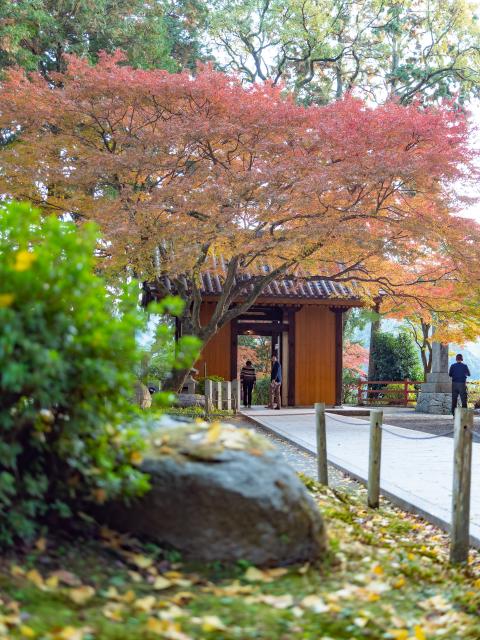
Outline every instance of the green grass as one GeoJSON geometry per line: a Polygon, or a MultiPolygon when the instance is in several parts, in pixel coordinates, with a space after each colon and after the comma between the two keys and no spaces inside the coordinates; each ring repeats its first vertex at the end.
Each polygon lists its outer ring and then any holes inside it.
{"type": "Polygon", "coordinates": [[[238,640],[258,639],[273,640],[381,639],[420,640],[439,638],[451,640],[478,640],[480,636],[480,556],[473,550],[468,566],[453,568],[448,564],[448,537],[434,527],[383,502],[380,511],[365,508],[365,491],[361,488],[342,494],[323,489],[311,481],[306,481],[328,523],[329,551],[321,566],[290,567],[286,572],[257,571],[244,561],[229,568],[217,562],[207,566],[181,564],[179,554],[102,531],[75,542],[52,540],[38,542],[39,548],[27,554],[4,558],[0,567],[1,610],[0,619],[0,638],[35,638],[49,640],[132,640],[162,638],[173,640],[199,639],[238,640]],[[78,578],[83,587],[74,587],[51,579],[57,570],[66,570],[78,578]],[[85,585],[91,587],[84,602],[72,602],[72,595],[85,593],[85,585]],[[170,587],[155,591],[155,582],[160,578],[169,579],[170,587]]]}

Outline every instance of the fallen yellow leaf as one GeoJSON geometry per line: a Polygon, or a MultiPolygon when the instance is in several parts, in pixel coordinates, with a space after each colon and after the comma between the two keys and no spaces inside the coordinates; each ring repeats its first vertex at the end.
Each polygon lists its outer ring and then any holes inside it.
{"type": "Polygon", "coordinates": [[[71,626],[68,626],[55,631],[53,635],[53,640],[83,640],[84,634],[83,629],[75,628],[71,626]]]}
{"type": "Polygon", "coordinates": [[[153,560],[150,558],[140,554],[132,554],[130,557],[131,561],[138,567],[142,569],[145,569],[149,567],[153,564],[153,560]]]}
{"type": "Polygon", "coordinates": [[[214,615],[208,615],[201,618],[201,627],[204,632],[225,631],[226,627],[219,617],[214,615]]]}
{"type": "Polygon", "coordinates": [[[19,629],[21,635],[27,638],[33,638],[36,636],[36,632],[30,627],[26,625],[21,625],[19,629]]]}
{"type": "Polygon", "coordinates": [[[155,596],[147,596],[139,599],[134,602],[134,606],[137,610],[145,613],[149,613],[155,605],[156,601],[155,596]]]}
{"type": "Polygon", "coordinates": [[[263,571],[255,567],[249,567],[243,576],[245,580],[253,582],[257,581],[258,582],[269,582],[273,580],[273,578],[263,571]]]}
{"type": "Polygon", "coordinates": [[[158,576],[155,580],[152,586],[154,590],[162,590],[170,588],[172,586],[172,582],[166,578],[162,576],[158,576]]]}
{"type": "Polygon", "coordinates": [[[212,422],[211,426],[210,427],[207,432],[206,439],[208,443],[212,443],[216,442],[219,438],[221,434],[222,429],[221,424],[220,422],[212,422]]]}
{"type": "Polygon", "coordinates": [[[125,611],[124,605],[119,603],[110,602],[103,607],[102,612],[104,616],[108,619],[113,621],[120,622],[123,620],[123,615],[125,611]]]}
{"type": "Polygon", "coordinates": [[[426,636],[421,626],[417,625],[414,627],[415,639],[418,640],[426,640],[426,636]]]}
{"type": "Polygon", "coordinates": [[[36,586],[41,589],[45,588],[44,587],[44,582],[43,578],[39,572],[35,569],[32,569],[26,573],[26,578],[36,586]]]}
{"type": "Polygon", "coordinates": [[[79,587],[70,589],[68,593],[69,598],[76,604],[81,606],[85,604],[94,597],[95,593],[96,593],[94,588],[87,585],[79,587]]]}
{"type": "Polygon", "coordinates": [[[390,629],[386,632],[395,640],[408,640],[409,634],[408,630],[404,629],[390,629]]]}
{"type": "Polygon", "coordinates": [[[326,612],[330,610],[330,606],[326,604],[324,600],[320,597],[313,594],[308,596],[304,597],[300,604],[304,608],[309,609],[316,613],[322,613],[326,612]]]}

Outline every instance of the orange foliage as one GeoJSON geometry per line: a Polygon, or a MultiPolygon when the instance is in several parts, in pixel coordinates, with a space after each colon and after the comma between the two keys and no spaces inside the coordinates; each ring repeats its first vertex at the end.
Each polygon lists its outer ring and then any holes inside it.
{"type": "Polygon", "coordinates": [[[480,234],[477,224],[453,215],[461,204],[451,186],[460,179],[475,179],[466,118],[448,105],[426,109],[414,104],[406,107],[393,102],[373,108],[350,96],[327,106],[300,106],[273,85],[242,86],[239,80],[203,67],[196,75],[128,68],[119,54],[102,56],[96,66],[71,56],[66,74],[55,76],[55,88],[38,75],[27,77],[19,70],[10,73],[0,90],[0,125],[15,131],[16,140],[3,151],[5,171],[0,175],[0,188],[13,196],[32,199],[47,211],[70,214],[80,221],[93,219],[101,226],[107,242],[99,248],[104,266],[118,271],[127,267],[144,280],[168,278],[188,303],[183,320],[187,330],[208,340],[218,328],[251,305],[266,284],[284,273],[306,272],[354,285],[354,294],[370,302],[382,291],[392,313],[431,308],[431,300],[448,300],[453,287],[478,286],[480,234]],[[205,327],[200,324],[200,274],[215,253],[228,259],[228,270],[216,311],[205,327]],[[246,267],[257,274],[251,290],[246,294],[238,277],[246,267]]]}

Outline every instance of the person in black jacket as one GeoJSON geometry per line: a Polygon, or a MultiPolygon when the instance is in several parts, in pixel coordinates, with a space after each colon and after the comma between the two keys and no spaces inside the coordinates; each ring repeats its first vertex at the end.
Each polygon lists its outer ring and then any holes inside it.
{"type": "Polygon", "coordinates": [[[242,368],[240,372],[240,379],[242,384],[243,390],[243,399],[244,407],[251,408],[252,400],[252,395],[253,389],[256,383],[256,372],[251,361],[247,360],[245,364],[242,368]]]}
{"type": "Polygon", "coordinates": [[[281,401],[280,392],[282,380],[282,370],[281,365],[276,355],[274,354],[271,359],[272,363],[271,377],[270,394],[270,399],[268,407],[273,409],[274,408],[278,410],[281,408],[281,401]]]}
{"type": "Polygon", "coordinates": [[[458,403],[458,397],[460,396],[462,404],[462,407],[467,408],[467,394],[466,379],[471,375],[468,366],[463,363],[463,358],[462,354],[457,354],[455,363],[450,366],[449,375],[452,379],[452,414],[455,415],[455,409],[458,403]]]}

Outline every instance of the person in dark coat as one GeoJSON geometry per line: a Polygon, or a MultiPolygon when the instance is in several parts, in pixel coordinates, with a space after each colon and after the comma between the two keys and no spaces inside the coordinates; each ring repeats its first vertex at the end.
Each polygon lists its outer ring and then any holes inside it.
{"type": "Polygon", "coordinates": [[[449,375],[452,380],[452,414],[455,415],[455,409],[458,403],[458,397],[460,396],[462,407],[467,408],[467,392],[466,379],[471,375],[468,366],[464,363],[462,354],[457,354],[455,363],[450,366],[449,375]]]}
{"type": "Polygon", "coordinates": [[[243,399],[244,407],[251,408],[252,400],[252,395],[253,389],[256,383],[256,372],[251,361],[247,360],[245,364],[242,368],[240,372],[240,380],[242,384],[243,390],[243,399]]]}
{"type": "Polygon", "coordinates": [[[273,409],[274,408],[278,410],[281,408],[281,399],[280,392],[282,380],[282,370],[281,365],[276,355],[272,355],[271,361],[272,361],[271,379],[270,392],[270,399],[268,407],[273,409]]]}

